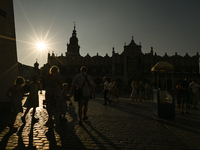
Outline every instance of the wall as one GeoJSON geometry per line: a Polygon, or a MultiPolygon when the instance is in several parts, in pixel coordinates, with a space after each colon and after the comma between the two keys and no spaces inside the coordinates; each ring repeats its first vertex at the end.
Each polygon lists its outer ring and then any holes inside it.
{"type": "Polygon", "coordinates": [[[18,76],[17,63],[16,41],[15,36],[14,14],[13,7],[13,1],[11,0],[0,0],[0,53],[1,51],[0,58],[0,104],[0,111],[7,110],[8,106],[9,108],[9,103],[10,99],[6,96],[6,93],[9,88],[14,82],[15,78],[18,76]]]}

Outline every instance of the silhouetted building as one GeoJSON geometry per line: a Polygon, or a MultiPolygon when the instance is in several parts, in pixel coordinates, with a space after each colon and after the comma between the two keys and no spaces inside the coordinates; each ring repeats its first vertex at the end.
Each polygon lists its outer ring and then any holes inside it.
{"type": "Polygon", "coordinates": [[[34,67],[19,63],[18,66],[19,76],[25,77],[23,78],[27,81],[31,81],[33,76],[33,75],[38,74],[36,75],[40,75],[40,71],[38,62],[37,61],[34,63],[34,67]]]}
{"type": "Polygon", "coordinates": [[[9,111],[10,102],[10,98],[6,96],[6,93],[15,80],[18,75],[17,62],[16,42],[15,30],[14,17],[13,5],[13,1],[11,0],[2,0],[0,4],[0,53],[1,51],[0,60],[0,90],[0,111],[9,111]]]}
{"type": "MultiPolygon", "coordinates": [[[[186,56],[181,56],[176,53],[172,56],[168,56],[166,52],[164,56],[158,56],[153,50],[152,46],[149,53],[142,53],[142,48],[141,44],[136,44],[132,36],[131,42],[127,45],[125,44],[123,50],[121,54],[115,52],[114,47],[112,50],[112,55],[111,57],[107,54],[104,56],[97,55],[92,57],[88,54],[84,57],[80,55],[79,50],[80,52],[80,47],[78,43],[77,33],[75,27],[74,28],[72,35],[67,46],[67,51],[65,55],[61,54],[62,55],[57,57],[53,52],[52,54],[48,53],[48,61],[41,69],[41,75],[43,79],[47,76],[49,69],[52,65],[56,65],[59,67],[60,71],[62,77],[65,82],[71,83],[74,76],[79,72],[80,67],[84,65],[88,67],[89,73],[93,78],[94,83],[98,85],[102,84],[102,77],[106,76],[117,81],[121,86],[125,86],[130,85],[133,80],[138,80],[136,81],[142,80],[145,82],[152,82],[154,77],[153,72],[152,74],[151,69],[158,61],[167,61],[175,66],[174,73],[174,83],[179,80],[184,78],[186,76],[193,78],[199,77],[199,56],[198,52],[195,56],[190,57],[186,52],[186,56]]],[[[171,74],[167,73],[168,78],[169,82],[169,86],[171,87],[171,74]]],[[[160,77],[161,81],[164,77],[161,73],[160,77]]]]}

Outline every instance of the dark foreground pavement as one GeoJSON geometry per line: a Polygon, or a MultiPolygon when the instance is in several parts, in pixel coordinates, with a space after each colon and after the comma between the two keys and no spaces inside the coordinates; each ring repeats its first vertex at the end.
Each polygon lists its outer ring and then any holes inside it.
{"type": "Polygon", "coordinates": [[[68,108],[68,114],[66,115],[67,121],[62,122],[53,129],[49,129],[44,125],[47,120],[47,113],[45,108],[44,110],[42,103],[45,96],[40,94],[40,105],[37,109],[36,117],[39,118],[39,122],[34,124],[31,123],[30,112],[26,120],[26,124],[23,124],[20,118],[22,114],[18,114],[18,118],[15,123],[15,127],[18,127],[16,133],[10,133],[7,124],[11,115],[0,115],[0,150],[7,149],[23,150],[24,149],[50,149],[54,150],[77,149],[130,149],[153,150],[168,150],[170,149],[175,150],[200,149],[200,106],[198,110],[189,109],[192,115],[182,115],[180,112],[180,108],[176,108],[176,117],[173,119],[160,119],[152,113],[152,106],[151,102],[141,101],[143,102],[128,102],[128,95],[121,96],[120,101],[113,101],[111,105],[104,106],[102,95],[100,95],[94,100],[90,100],[88,114],[89,119],[83,123],[83,127],[78,125],[77,108],[77,103],[73,103],[73,105],[68,108]]]}

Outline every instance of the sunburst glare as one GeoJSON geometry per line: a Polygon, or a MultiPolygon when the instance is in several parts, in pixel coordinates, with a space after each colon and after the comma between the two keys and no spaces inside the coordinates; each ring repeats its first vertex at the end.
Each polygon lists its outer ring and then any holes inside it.
{"type": "Polygon", "coordinates": [[[38,42],[40,43],[37,43],[37,48],[40,50],[44,50],[46,48],[46,44],[42,42],[38,42]]]}

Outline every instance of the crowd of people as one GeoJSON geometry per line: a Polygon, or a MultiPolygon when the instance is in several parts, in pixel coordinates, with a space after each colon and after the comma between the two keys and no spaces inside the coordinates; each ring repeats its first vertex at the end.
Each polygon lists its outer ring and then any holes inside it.
{"type": "Polygon", "coordinates": [[[198,109],[197,106],[200,96],[200,87],[197,83],[196,80],[192,80],[188,77],[186,77],[183,81],[179,81],[176,85],[174,92],[174,93],[176,96],[177,102],[177,106],[181,108],[181,112],[183,115],[186,114],[190,114],[190,111],[189,113],[188,109],[192,104],[194,109],[198,109]]]}
{"type": "Polygon", "coordinates": [[[135,81],[133,81],[131,85],[132,89],[130,96],[129,102],[130,101],[142,101],[140,100],[144,99],[149,101],[150,100],[150,96],[152,93],[152,87],[148,84],[150,83],[146,83],[146,85],[143,85],[145,84],[141,81],[140,80],[139,84],[135,81]]]}
{"type": "MultiPolygon", "coordinates": [[[[72,97],[74,93],[74,88],[82,88],[82,98],[78,102],[78,106],[79,124],[82,125],[82,121],[88,119],[87,112],[88,101],[90,97],[90,92],[93,91],[93,98],[95,98],[94,84],[91,78],[87,73],[88,70],[86,66],[81,67],[81,73],[76,75],[73,80],[72,85],[71,93],[69,93],[68,84],[63,82],[59,73],[59,68],[55,65],[50,68],[49,73],[47,77],[47,85],[45,95],[46,107],[48,114],[48,119],[45,125],[50,128],[53,128],[56,120],[59,122],[66,119],[65,118],[67,107],[67,105],[71,107],[72,103],[70,97],[72,97]],[[84,81],[86,84],[82,87],[84,81]]],[[[23,88],[25,81],[23,77],[19,76],[17,78],[6,94],[8,96],[11,98],[11,108],[12,116],[11,120],[8,125],[10,127],[10,131],[13,132],[15,131],[14,124],[18,113],[23,113],[23,107],[26,108],[24,114],[21,118],[22,122],[26,124],[26,116],[32,107],[33,108],[32,115],[32,122],[36,122],[40,119],[35,117],[36,107],[39,107],[39,100],[38,91],[41,90],[41,85],[39,81],[39,75],[34,75],[30,84],[30,91],[28,96],[24,104],[22,106],[22,100],[25,95],[24,94],[23,88]]]]}
{"type": "MultiPolygon", "coordinates": [[[[49,69],[49,74],[46,79],[47,81],[47,85],[45,95],[46,103],[46,107],[48,114],[48,119],[45,125],[50,128],[54,128],[55,120],[60,121],[65,120],[65,118],[67,107],[72,105],[71,98],[74,94],[74,90],[77,88],[81,89],[81,97],[78,101],[78,108],[79,124],[82,125],[82,122],[88,119],[87,113],[88,107],[88,102],[91,97],[95,98],[95,93],[94,84],[90,75],[87,74],[88,68],[84,66],[80,69],[81,73],[77,74],[74,78],[72,84],[71,90],[68,90],[68,84],[63,82],[59,73],[59,68],[54,65],[49,69]]],[[[11,97],[11,105],[12,117],[10,123],[9,122],[10,131],[15,131],[14,123],[19,112],[23,113],[23,107],[26,107],[24,114],[21,118],[23,123],[27,122],[26,121],[26,116],[32,107],[33,108],[32,115],[32,122],[37,122],[39,118],[35,118],[36,107],[39,107],[39,100],[38,91],[42,90],[38,75],[34,75],[32,78],[32,81],[30,85],[30,92],[25,102],[22,106],[22,99],[25,95],[22,87],[24,86],[25,82],[24,77],[18,76],[14,83],[7,92],[7,96],[11,97]]],[[[192,104],[194,109],[197,109],[197,106],[200,95],[200,87],[195,80],[190,80],[187,76],[184,81],[178,82],[175,88],[174,93],[177,99],[177,104],[181,109],[181,114],[189,114],[188,109],[189,105],[192,104]]],[[[140,101],[143,99],[149,101],[152,97],[152,86],[148,83],[144,84],[143,81],[133,81],[131,85],[131,92],[129,101],[140,101]]],[[[118,101],[120,93],[120,89],[116,81],[112,79],[109,83],[107,77],[103,77],[104,82],[102,91],[104,100],[104,105],[111,104],[112,101],[118,101]]]]}

